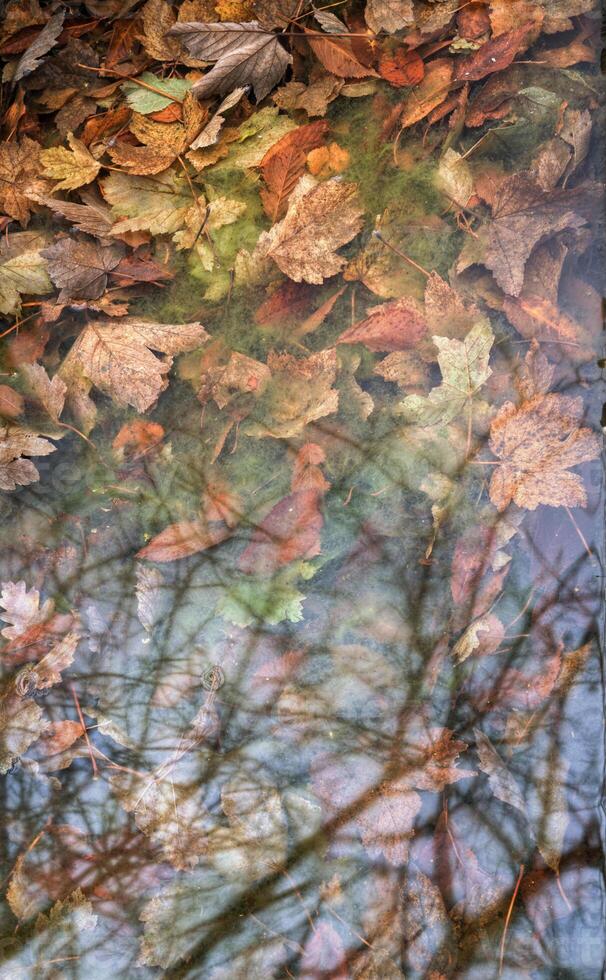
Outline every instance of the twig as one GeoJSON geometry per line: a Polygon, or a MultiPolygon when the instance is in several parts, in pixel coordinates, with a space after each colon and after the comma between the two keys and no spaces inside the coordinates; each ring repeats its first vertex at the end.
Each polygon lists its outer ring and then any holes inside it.
{"type": "Polygon", "coordinates": [[[84,737],[86,742],[90,757],[93,771],[93,779],[97,779],[99,774],[97,765],[92,746],[87,730],[80,704],[74,685],[71,683],[70,688],[81,725],[82,725],[84,737]]]}
{"type": "Polygon", "coordinates": [[[525,870],[525,865],[521,864],[517,880],[510,902],[507,912],[500,946],[499,961],[499,977],[502,975],[505,947],[506,938],[516,899],[525,870]]]}
{"type": "Polygon", "coordinates": [[[430,273],[420,265],[417,263],[398,248],[384,239],[382,235],[378,230],[374,230],[372,234],[376,238],[384,245],[404,260],[410,265],[426,277],[430,278],[430,273]]]}

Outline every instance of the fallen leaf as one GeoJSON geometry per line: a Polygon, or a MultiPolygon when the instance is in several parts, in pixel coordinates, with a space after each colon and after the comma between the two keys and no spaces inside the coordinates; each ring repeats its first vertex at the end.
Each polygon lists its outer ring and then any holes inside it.
{"type": "Polygon", "coordinates": [[[430,62],[426,65],[423,79],[404,102],[400,116],[400,124],[403,129],[413,125],[423,119],[446,98],[453,76],[453,69],[452,60],[441,58],[430,62]]]}
{"type": "Polygon", "coordinates": [[[292,81],[281,87],[274,93],[273,99],[277,106],[287,111],[302,110],[312,117],[325,115],[329,105],[338,95],[343,85],[343,80],[338,78],[331,74],[324,73],[306,85],[302,82],[292,81]]]}
{"type": "MultiPolygon", "coordinates": [[[[60,9],[50,18],[38,35],[21,56],[15,67],[14,72],[10,74],[10,80],[16,82],[35,71],[40,64],[43,58],[55,45],[62,31],[65,11],[60,9]]],[[[8,80],[4,75],[3,80],[8,80]]]]}
{"type": "Polygon", "coordinates": [[[492,73],[503,70],[511,64],[517,54],[528,46],[529,35],[532,30],[532,24],[525,24],[486,42],[476,51],[471,54],[458,59],[453,78],[457,81],[467,82],[480,80],[492,73]]]}
{"type": "Polygon", "coordinates": [[[260,168],[266,187],[261,192],[261,197],[265,211],[273,223],[285,214],[289,197],[305,170],[306,156],[309,151],[320,144],[328,130],[328,125],[321,120],[298,128],[289,132],[270,148],[261,161],[260,168]]]}
{"type": "Polygon", "coordinates": [[[101,165],[91,154],[83,142],[75,138],[72,133],[68,133],[69,149],[65,147],[57,147],[40,151],[40,160],[43,166],[43,176],[59,182],[55,185],[54,190],[71,190],[91,182],[98,175],[101,165]]]}
{"type": "Polygon", "coordinates": [[[583,414],[583,402],[581,398],[554,394],[540,394],[517,406],[510,403],[504,404],[490,426],[490,448],[502,463],[494,469],[490,484],[490,499],[501,512],[512,502],[523,508],[533,510],[541,504],[552,506],[587,506],[587,495],[582,479],[578,474],[570,472],[570,468],[598,457],[601,450],[600,440],[594,432],[581,426],[583,414]]]}
{"type": "Polygon", "coordinates": [[[250,542],[240,557],[239,566],[241,570],[250,574],[270,575],[280,567],[297,559],[309,559],[319,554],[321,549],[320,536],[323,520],[319,507],[319,495],[316,489],[304,489],[290,494],[277,503],[255,529],[250,542]]]}
{"type": "Polygon", "coordinates": [[[47,242],[46,236],[35,232],[17,232],[0,240],[0,313],[7,315],[19,315],[21,311],[21,295],[43,295],[52,291],[52,284],[48,275],[47,264],[41,253],[44,246],[47,242]]]}
{"type": "Polygon", "coordinates": [[[181,522],[170,525],[157,535],[143,548],[137,553],[136,558],[159,562],[174,561],[201,552],[220,543],[228,537],[230,532],[225,528],[209,527],[207,522],[198,520],[181,522]]]}
{"type": "Polygon", "coordinates": [[[67,385],[69,398],[78,406],[78,414],[90,419],[91,411],[94,418],[94,407],[87,394],[93,384],[121,405],[129,404],[143,413],[153,405],[168,383],[166,378],[172,363],[171,357],[161,361],[151,351],[156,350],[169,355],[186,352],[200,346],[209,338],[201,323],[164,324],[124,317],[117,323],[102,320],[90,321],[78,337],[62,364],[59,373],[67,385]]]}
{"type": "Polygon", "coordinates": [[[410,26],[414,23],[414,10],[412,0],[367,0],[365,11],[365,20],[371,30],[378,33],[382,30],[389,34],[410,26]]]}
{"type": "Polygon", "coordinates": [[[310,48],[327,71],[341,78],[347,78],[378,77],[377,71],[361,63],[353,52],[352,43],[348,38],[339,38],[329,35],[324,35],[305,29],[305,32],[310,48]]]}
{"type": "Polygon", "coordinates": [[[259,407],[261,414],[265,408],[263,421],[251,423],[250,432],[259,437],[269,437],[287,439],[297,435],[307,425],[337,411],[338,405],[338,393],[332,386],[336,380],[337,361],[335,348],[315,353],[305,358],[297,358],[289,354],[270,353],[268,360],[271,378],[259,407]]]}
{"type": "Polygon", "coordinates": [[[32,197],[37,194],[43,194],[47,188],[45,181],[40,178],[40,145],[26,136],[19,141],[1,143],[0,148],[0,205],[7,214],[25,226],[29,219],[32,208],[32,197]]]}
{"type": "Polygon", "coordinates": [[[425,65],[419,54],[414,50],[408,50],[403,46],[391,51],[383,51],[380,56],[378,69],[380,76],[396,87],[407,87],[421,83],[425,74],[425,65]]]}
{"type": "Polygon", "coordinates": [[[57,423],[63,410],[67,388],[62,379],[57,375],[50,379],[43,366],[37,363],[21,365],[20,371],[25,379],[30,392],[42,406],[52,420],[57,423]]]}
{"type": "Polygon", "coordinates": [[[66,238],[56,239],[53,245],[43,250],[40,255],[47,260],[49,274],[54,284],[62,288],[57,298],[60,303],[74,298],[85,299],[97,299],[105,292],[108,274],[117,266],[123,255],[123,248],[118,245],[104,245],[97,241],[80,238],[66,238]]]}
{"type": "Polygon", "coordinates": [[[81,204],[69,201],[65,201],[41,195],[35,197],[36,202],[63,216],[79,230],[102,239],[109,237],[113,226],[113,221],[110,209],[98,198],[92,194],[82,195],[85,203],[81,204]]]}
{"type": "Polygon", "coordinates": [[[503,761],[487,736],[475,727],[474,732],[479,759],[479,767],[489,778],[489,784],[496,798],[509,805],[526,815],[526,805],[520,789],[517,782],[503,761]]]}
{"type": "Polygon", "coordinates": [[[318,184],[311,177],[302,176],[291,195],[286,216],[269,231],[261,234],[254,254],[271,258],[283,272],[296,282],[304,281],[319,284],[326,278],[338,273],[345,264],[345,259],[336,254],[336,249],[350,241],[360,231],[362,210],[356,196],[356,185],[335,179],[318,184]]]}
{"type": "Polygon", "coordinates": [[[25,457],[34,456],[44,456],[54,452],[56,447],[46,439],[41,437],[35,432],[16,426],[0,426],[0,490],[14,490],[19,486],[26,486],[39,480],[39,473],[32,461],[25,457]]]}
{"type": "Polygon", "coordinates": [[[474,621],[457,641],[452,650],[452,654],[456,661],[460,663],[464,661],[470,656],[485,656],[496,651],[505,637],[505,629],[502,622],[492,613],[487,613],[474,621]]]}
{"type": "Polygon", "coordinates": [[[405,297],[394,301],[370,308],[367,317],[346,329],[337,339],[337,344],[350,344],[361,343],[372,351],[382,351],[389,352],[407,350],[413,348],[426,336],[427,330],[425,319],[418,303],[411,299],[405,297]]]}
{"type": "MultiPolygon", "coordinates": [[[[156,235],[176,232],[185,225],[188,214],[195,203],[186,180],[179,177],[171,170],[166,170],[153,178],[114,173],[102,181],[100,185],[104,198],[111,204],[113,215],[119,219],[113,228],[113,235],[144,230],[156,235]]],[[[203,196],[201,206],[203,211],[203,196]]]]}
{"type": "Polygon", "coordinates": [[[202,61],[215,63],[214,67],[195,84],[192,90],[200,99],[217,93],[225,95],[242,86],[252,85],[258,102],[262,100],[280,80],[292,59],[279,42],[279,36],[267,32],[255,21],[240,23],[177,23],[168,32],[170,37],[179,37],[189,53],[202,61]]]}
{"type": "Polygon", "coordinates": [[[436,336],[432,338],[439,351],[437,360],[442,374],[442,384],[433,388],[428,396],[410,395],[401,404],[401,410],[407,421],[423,426],[445,425],[452,421],[466,409],[471,419],[473,410],[473,401],[478,391],[493,373],[488,364],[494,336],[487,320],[482,319],[472,327],[463,341],[436,336]]]}

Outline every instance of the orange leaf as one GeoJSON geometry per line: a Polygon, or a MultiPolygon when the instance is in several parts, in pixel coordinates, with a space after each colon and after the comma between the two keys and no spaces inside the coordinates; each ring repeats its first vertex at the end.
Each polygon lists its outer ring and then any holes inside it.
{"type": "Polygon", "coordinates": [[[335,75],[345,78],[365,77],[369,76],[378,77],[377,72],[361,63],[354,55],[351,45],[351,41],[346,38],[338,38],[327,35],[320,35],[306,29],[307,39],[315,55],[328,71],[335,75]]]}
{"type": "Polygon", "coordinates": [[[328,124],[322,120],[291,130],[265,154],[260,166],[267,189],[261,190],[261,196],[266,213],[273,222],[285,214],[288,198],[305,169],[306,156],[309,151],[319,146],[328,130],[328,124]]]}
{"type": "Polygon", "coordinates": [[[158,562],[167,562],[190,556],[214,546],[227,538],[231,532],[225,527],[211,528],[206,524],[198,520],[177,523],[170,525],[157,535],[143,548],[137,553],[136,557],[158,562]]]}

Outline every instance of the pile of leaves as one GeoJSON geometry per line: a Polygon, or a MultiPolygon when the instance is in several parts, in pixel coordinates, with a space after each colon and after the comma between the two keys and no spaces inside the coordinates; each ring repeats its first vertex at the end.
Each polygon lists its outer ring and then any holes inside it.
{"type": "Polygon", "coordinates": [[[600,529],[599,388],[602,228],[600,21],[594,0],[358,0],[314,6],[309,0],[8,0],[0,27],[3,67],[0,163],[0,488],[5,539],[1,568],[0,770],[6,775],[1,841],[5,895],[0,979],[101,975],[327,980],[561,975],[579,966],[596,976],[604,956],[590,912],[599,878],[600,691],[598,650],[600,529]]]}

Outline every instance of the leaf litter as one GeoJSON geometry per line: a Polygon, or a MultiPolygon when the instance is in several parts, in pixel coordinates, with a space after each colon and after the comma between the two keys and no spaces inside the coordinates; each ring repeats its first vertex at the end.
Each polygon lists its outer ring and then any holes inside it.
{"type": "Polygon", "coordinates": [[[8,0],[0,27],[4,90],[0,160],[0,342],[0,490],[4,535],[1,572],[0,767],[5,778],[3,978],[87,976],[102,970],[117,976],[364,978],[569,975],[602,969],[603,944],[590,920],[603,894],[599,848],[603,709],[600,688],[602,518],[600,345],[603,170],[599,157],[603,91],[599,68],[599,12],[593,0],[354,0],[324,7],[287,0],[87,0],[64,9],[50,0],[8,0]]]}

